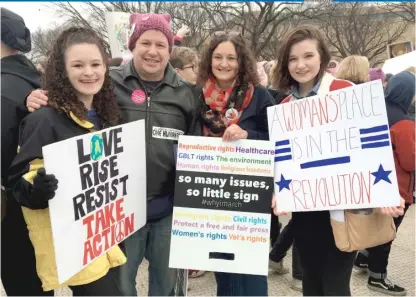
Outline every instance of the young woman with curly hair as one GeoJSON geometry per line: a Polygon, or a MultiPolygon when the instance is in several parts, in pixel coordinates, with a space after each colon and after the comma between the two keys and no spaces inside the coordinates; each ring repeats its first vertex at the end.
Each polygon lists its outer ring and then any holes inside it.
{"type": "Polygon", "coordinates": [[[75,296],[94,296],[98,295],[115,296],[121,295],[114,277],[112,268],[125,263],[127,259],[117,245],[112,248],[78,273],[61,285],[58,281],[48,205],[48,200],[52,199],[58,186],[58,181],[53,174],[47,174],[44,168],[42,150],[44,146],[106,127],[118,124],[119,118],[119,109],[114,97],[113,88],[110,82],[103,44],[102,40],[91,30],[83,28],[71,28],[61,33],[53,47],[52,52],[48,60],[42,84],[49,97],[49,105],[29,115],[21,124],[20,137],[20,150],[11,167],[10,190],[11,196],[22,205],[22,209],[36,256],[37,272],[42,282],[43,291],[49,291],[64,286],[69,286],[75,296]]]}
{"type": "MultiPolygon", "coordinates": [[[[199,98],[202,105],[202,111],[201,118],[203,126],[203,135],[210,137],[222,137],[224,141],[231,141],[241,139],[268,140],[267,107],[271,106],[273,99],[266,89],[260,83],[257,71],[257,66],[253,56],[243,38],[236,32],[216,31],[212,39],[203,52],[200,62],[197,85],[202,88],[199,98]]],[[[218,296],[267,296],[267,276],[215,272],[218,296]]]]}

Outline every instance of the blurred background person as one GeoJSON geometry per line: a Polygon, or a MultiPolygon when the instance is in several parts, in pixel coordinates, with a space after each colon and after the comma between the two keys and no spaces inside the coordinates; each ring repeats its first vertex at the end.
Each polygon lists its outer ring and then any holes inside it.
{"type": "Polygon", "coordinates": [[[336,74],[336,78],[346,80],[353,82],[355,84],[359,84],[363,83],[368,82],[369,78],[369,73],[370,67],[368,59],[364,56],[352,55],[342,60],[342,61],[336,74]]]}
{"type": "Polygon", "coordinates": [[[183,79],[195,86],[197,78],[198,70],[198,62],[199,64],[197,53],[191,49],[187,47],[180,47],[176,46],[178,47],[173,47],[172,53],[170,59],[170,64],[183,79]]]}

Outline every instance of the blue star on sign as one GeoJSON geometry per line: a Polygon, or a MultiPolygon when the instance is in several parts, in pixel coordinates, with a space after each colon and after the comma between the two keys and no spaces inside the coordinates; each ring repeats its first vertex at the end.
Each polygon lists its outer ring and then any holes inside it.
{"type": "Polygon", "coordinates": [[[382,167],[381,163],[377,171],[371,173],[375,178],[374,185],[378,183],[379,181],[383,180],[391,184],[391,182],[388,176],[393,171],[388,171],[384,170],[383,165],[382,167]]]}
{"type": "Polygon", "coordinates": [[[289,186],[292,181],[291,179],[285,179],[283,175],[284,174],[281,174],[281,178],[280,181],[276,182],[276,183],[279,187],[279,191],[280,193],[283,189],[287,188],[286,189],[290,190],[289,186]]]}

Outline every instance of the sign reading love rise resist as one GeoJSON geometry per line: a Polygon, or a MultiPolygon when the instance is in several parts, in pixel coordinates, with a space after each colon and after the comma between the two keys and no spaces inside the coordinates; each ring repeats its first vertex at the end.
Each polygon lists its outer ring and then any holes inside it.
{"type": "Polygon", "coordinates": [[[388,124],[383,89],[380,81],[371,82],[328,93],[286,103],[268,108],[268,118],[270,138],[275,146],[275,190],[277,198],[277,208],[282,211],[305,211],[367,208],[400,205],[400,200],[388,124]]]}
{"type": "Polygon", "coordinates": [[[112,247],[122,241],[143,226],[146,221],[146,175],[145,144],[143,139],[136,136],[145,134],[144,121],[137,121],[128,124],[122,125],[77,137],[43,147],[44,162],[47,173],[54,174],[59,181],[58,189],[54,198],[49,201],[49,207],[58,277],[60,283],[65,282],[112,247]]]}
{"type": "Polygon", "coordinates": [[[269,245],[271,202],[273,188],[273,169],[274,149],[272,143],[264,141],[242,140],[231,142],[223,142],[221,138],[216,138],[180,136],[178,145],[176,181],[170,254],[170,267],[177,268],[249,274],[267,275],[269,245]]]}

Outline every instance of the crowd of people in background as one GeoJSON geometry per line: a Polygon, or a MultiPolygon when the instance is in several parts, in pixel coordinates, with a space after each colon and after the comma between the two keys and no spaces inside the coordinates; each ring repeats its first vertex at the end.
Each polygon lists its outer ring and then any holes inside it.
{"type": "MultiPolygon", "coordinates": [[[[42,147],[71,137],[146,118],[150,105],[158,109],[146,124],[180,130],[186,135],[220,137],[226,142],[241,139],[268,140],[267,107],[345,88],[379,79],[383,84],[399,188],[402,201],[400,206],[380,209],[384,215],[393,217],[397,230],[414,199],[415,143],[415,68],[411,67],[395,75],[384,73],[381,68],[370,68],[370,63],[365,56],[349,56],[339,62],[333,59],[321,33],[312,26],[297,27],[286,33],[274,61],[257,61],[240,32],[226,30],[214,32],[201,53],[181,45],[188,31],[184,26],[175,36],[171,30],[170,16],[165,14],[132,14],[129,21],[135,28],[129,40],[130,57],[107,57],[102,40],[90,29],[73,27],[61,32],[48,56],[40,60],[36,66],[23,55],[31,50],[30,32],[21,17],[11,11],[1,7],[2,150],[1,163],[2,205],[1,242],[1,279],[7,294],[25,296],[52,296],[55,289],[68,285],[75,296],[136,296],[136,274],[144,258],[149,261],[149,296],[174,296],[178,270],[169,268],[169,256],[175,176],[175,140],[146,138],[147,176],[147,222],[144,227],[90,264],[63,284],[58,283],[49,215],[48,201],[54,197],[60,181],[43,168],[42,147]],[[146,100],[136,100],[138,91],[146,100]],[[231,110],[235,113],[230,117],[226,110],[231,110]]],[[[381,293],[397,296],[406,295],[406,289],[388,279],[387,268],[392,242],[355,252],[343,252],[336,247],[331,227],[329,211],[295,212],[284,229],[279,221],[279,209],[272,207],[269,264],[270,272],[285,274],[291,271],[283,264],[286,254],[292,246],[292,288],[308,296],[351,296],[350,279],[354,268],[368,273],[368,288],[381,293]]],[[[267,276],[214,272],[218,296],[268,296],[268,281],[267,276]]],[[[200,277],[209,272],[190,270],[189,277],[200,277]]],[[[273,207],[278,195],[270,200],[273,207]]]]}

